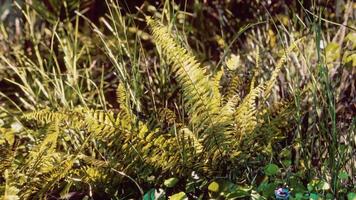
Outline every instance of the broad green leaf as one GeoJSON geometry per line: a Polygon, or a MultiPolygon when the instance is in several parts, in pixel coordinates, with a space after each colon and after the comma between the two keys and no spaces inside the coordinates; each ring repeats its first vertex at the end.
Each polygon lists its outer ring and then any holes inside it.
{"type": "Polygon", "coordinates": [[[347,173],[348,172],[342,171],[340,171],[338,175],[339,179],[342,180],[347,180],[349,176],[347,173]]]}
{"type": "Polygon", "coordinates": [[[276,188],[277,190],[278,184],[279,183],[274,182],[272,183],[270,183],[266,184],[262,191],[262,193],[264,197],[268,197],[270,198],[274,196],[274,192],[276,188]]]}
{"type": "Polygon", "coordinates": [[[229,199],[241,198],[250,196],[249,192],[246,191],[241,189],[238,189],[233,192],[226,195],[226,198],[229,199]]]}
{"type": "Polygon", "coordinates": [[[153,188],[151,189],[147,192],[144,194],[143,199],[144,200],[161,200],[165,199],[165,193],[162,188],[157,190],[153,188]]]}
{"type": "Polygon", "coordinates": [[[347,199],[350,200],[356,200],[356,193],[352,192],[349,192],[347,195],[347,199]]]}
{"type": "Polygon", "coordinates": [[[289,185],[293,191],[293,192],[298,193],[303,193],[307,190],[303,184],[300,180],[300,179],[294,176],[292,177],[291,177],[289,181],[289,185]]]}
{"type": "Polygon", "coordinates": [[[273,164],[268,164],[266,167],[265,165],[264,172],[267,176],[271,176],[276,175],[279,171],[279,167],[277,165],[273,164]]]}
{"type": "Polygon", "coordinates": [[[144,193],[143,200],[154,200],[155,198],[155,189],[153,188],[151,189],[147,192],[145,194],[144,193]]]}
{"type": "Polygon", "coordinates": [[[219,190],[219,184],[217,182],[213,181],[213,182],[209,184],[208,189],[209,191],[214,192],[218,192],[219,190]]]}
{"type": "Polygon", "coordinates": [[[319,199],[318,194],[314,193],[311,193],[309,197],[309,200],[318,200],[319,199]]]}
{"type": "Polygon", "coordinates": [[[257,189],[258,192],[263,192],[261,191],[265,190],[265,187],[266,189],[268,185],[268,181],[264,181],[262,182],[261,182],[257,189]]]}
{"type": "Polygon", "coordinates": [[[181,192],[177,193],[169,197],[169,200],[184,200],[188,199],[185,193],[184,192],[181,192]]]}
{"type": "Polygon", "coordinates": [[[172,188],[178,183],[179,179],[175,177],[171,177],[173,178],[166,179],[164,182],[164,185],[169,188],[172,188]]]}
{"type": "Polygon", "coordinates": [[[305,198],[304,197],[303,193],[296,193],[295,198],[293,199],[297,200],[301,200],[305,198]]]}

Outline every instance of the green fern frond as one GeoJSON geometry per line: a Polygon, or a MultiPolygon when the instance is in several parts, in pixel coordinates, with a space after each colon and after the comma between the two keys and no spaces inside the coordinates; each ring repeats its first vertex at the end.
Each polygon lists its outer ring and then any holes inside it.
{"type": "Polygon", "coordinates": [[[188,111],[191,116],[191,124],[198,129],[205,129],[208,122],[207,121],[211,122],[212,115],[218,112],[219,102],[212,100],[212,91],[210,87],[210,83],[208,79],[205,75],[204,70],[200,68],[200,65],[192,54],[188,52],[177,43],[168,32],[167,28],[161,25],[155,20],[148,18],[147,21],[152,28],[153,36],[157,45],[161,47],[169,62],[172,63],[173,70],[176,74],[176,78],[182,86],[185,101],[188,106],[188,111]],[[198,114],[205,118],[203,121],[198,114]]]}
{"type": "Polygon", "coordinates": [[[125,87],[121,84],[119,84],[116,91],[117,101],[120,107],[121,112],[127,117],[130,117],[131,115],[131,110],[128,101],[128,97],[126,93],[125,87]]]}
{"type": "Polygon", "coordinates": [[[214,92],[219,90],[216,85],[212,84],[207,77],[194,56],[178,44],[169,33],[167,27],[161,25],[156,21],[150,18],[147,18],[147,23],[152,27],[152,34],[157,46],[161,48],[163,53],[171,64],[177,80],[183,91],[184,104],[190,118],[190,128],[192,132],[196,133],[198,138],[204,140],[204,148],[209,152],[215,152],[214,149],[221,153],[229,149],[229,141],[225,139],[225,128],[216,122],[220,112],[221,112],[220,99],[214,98],[214,92]]]}

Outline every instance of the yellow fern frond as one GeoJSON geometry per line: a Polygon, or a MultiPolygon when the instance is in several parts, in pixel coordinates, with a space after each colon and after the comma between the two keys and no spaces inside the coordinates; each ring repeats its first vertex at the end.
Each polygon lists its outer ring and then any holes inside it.
{"type": "Polygon", "coordinates": [[[233,76],[230,81],[228,87],[227,85],[227,90],[224,100],[225,98],[225,102],[228,102],[234,99],[233,101],[235,101],[237,105],[241,100],[241,96],[239,89],[242,83],[241,77],[237,74],[233,73],[233,76]]]}
{"type": "Polygon", "coordinates": [[[178,44],[170,34],[167,27],[163,26],[158,22],[150,18],[147,18],[147,23],[151,26],[153,37],[157,46],[161,48],[163,53],[171,64],[177,80],[183,91],[183,96],[186,108],[188,112],[190,123],[190,127],[192,132],[196,133],[198,138],[204,140],[204,148],[208,149],[209,152],[216,148],[221,152],[227,150],[230,141],[225,140],[225,128],[215,122],[221,111],[220,103],[220,99],[215,97],[214,95],[219,89],[217,85],[211,83],[205,74],[203,69],[200,68],[200,65],[193,55],[178,44]]]}
{"type": "Polygon", "coordinates": [[[257,124],[257,120],[256,115],[257,113],[256,100],[260,94],[261,95],[265,87],[261,84],[255,88],[245,97],[243,101],[236,110],[236,114],[235,117],[237,126],[238,136],[237,134],[238,139],[240,139],[245,135],[249,134],[256,128],[257,124]]]}
{"type": "Polygon", "coordinates": [[[203,151],[203,147],[199,140],[198,139],[194,134],[195,133],[191,132],[188,128],[184,128],[180,130],[180,135],[184,136],[183,137],[183,144],[187,144],[191,143],[194,150],[196,154],[200,155],[203,151]]]}
{"type": "Polygon", "coordinates": [[[127,97],[128,97],[126,93],[125,87],[121,84],[119,84],[116,91],[117,101],[119,104],[120,108],[122,112],[126,117],[130,117],[131,116],[131,112],[130,106],[129,106],[127,97]]]}
{"type": "Polygon", "coordinates": [[[223,74],[223,70],[219,70],[215,75],[216,76],[213,76],[211,80],[212,88],[213,98],[219,100],[217,101],[221,102],[221,94],[219,89],[220,87],[220,82],[223,74]]]}
{"type": "Polygon", "coordinates": [[[302,37],[294,42],[286,49],[284,54],[283,55],[279,60],[277,63],[276,67],[273,71],[270,79],[266,82],[265,86],[266,88],[264,92],[264,97],[262,97],[266,100],[270,95],[273,88],[274,87],[277,80],[277,77],[281,70],[287,59],[287,57],[297,46],[303,39],[302,37]]]}

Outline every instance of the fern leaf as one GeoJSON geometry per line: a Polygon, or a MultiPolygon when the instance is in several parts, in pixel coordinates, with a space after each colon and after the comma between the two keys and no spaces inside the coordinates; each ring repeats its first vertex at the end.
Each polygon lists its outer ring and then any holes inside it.
{"type": "Polygon", "coordinates": [[[213,76],[211,81],[212,87],[213,98],[218,100],[220,103],[222,98],[221,96],[220,89],[219,91],[220,86],[220,82],[223,74],[223,70],[219,70],[215,75],[216,76],[213,76]]]}
{"type": "Polygon", "coordinates": [[[122,84],[119,84],[116,91],[117,98],[117,102],[119,103],[120,108],[122,112],[126,117],[130,117],[131,116],[130,107],[128,103],[128,99],[125,88],[122,84]]]}
{"type": "Polygon", "coordinates": [[[235,116],[237,127],[238,134],[237,138],[241,139],[244,135],[252,133],[252,131],[256,128],[257,124],[257,120],[256,115],[257,114],[256,101],[258,97],[262,92],[264,89],[263,85],[260,84],[260,85],[255,88],[245,97],[243,101],[236,110],[236,116],[235,116]]]}
{"type": "Polygon", "coordinates": [[[264,92],[264,97],[262,97],[266,100],[270,95],[273,88],[274,87],[277,80],[277,77],[281,70],[287,59],[287,57],[297,46],[303,39],[302,37],[294,42],[288,47],[283,55],[279,60],[277,63],[276,67],[272,73],[271,78],[266,83],[266,88],[264,92]]]}
{"type": "Polygon", "coordinates": [[[161,48],[163,53],[167,58],[168,62],[172,64],[173,71],[174,71],[178,82],[183,90],[183,95],[186,108],[190,117],[190,127],[193,132],[197,133],[197,137],[204,140],[204,148],[206,148],[208,152],[210,152],[217,148],[220,153],[228,149],[229,141],[225,140],[225,127],[221,127],[220,124],[216,124],[216,119],[221,111],[220,100],[215,98],[214,93],[219,90],[216,85],[212,84],[204,73],[204,70],[199,67],[200,65],[197,61],[194,56],[178,44],[169,33],[166,27],[162,26],[156,21],[150,18],[147,18],[147,23],[151,26],[153,37],[157,45],[161,48]]]}

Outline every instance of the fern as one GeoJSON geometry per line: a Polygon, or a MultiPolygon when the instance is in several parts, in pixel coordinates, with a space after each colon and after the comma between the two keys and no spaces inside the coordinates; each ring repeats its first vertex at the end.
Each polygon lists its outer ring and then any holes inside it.
{"type": "MultiPolygon", "coordinates": [[[[9,156],[1,160],[9,163],[0,165],[0,168],[9,170],[10,174],[6,180],[13,182],[22,174],[26,174],[26,181],[13,185],[19,192],[21,198],[45,198],[49,191],[57,190],[73,183],[73,177],[79,177],[81,182],[88,184],[101,184],[107,181],[123,182],[125,177],[136,178],[143,181],[152,175],[167,175],[188,176],[192,171],[201,172],[208,175],[216,175],[222,166],[230,169],[240,162],[242,156],[247,157],[247,152],[259,152],[265,147],[270,147],[275,138],[282,138],[282,125],[291,120],[288,114],[294,110],[288,103],[269,109],[265,109],[265,104],[268,99],[287,56],[281,58],[268,81],[260,83],[253,77],[248,94],[244,96],[240,89],[242,85],[242,79],[235,71],[239,64],[236,56],[226,64],[232,69],[228,72],[233,75],[229,83],[229,88],[225,95],[220,88],[220,83],[223,77],[223,70],[219,71],[213,76],[208,76],[193,55],[176,42],[169,32],[167,28],[149,17],[147,21],[151,27],[154,40],[158,48],[162,48],[162,53],[169,63],[183,95],[183,110],[187,111],[188,123],[179,122],[175,112],[166,107],[157,109],[159,115],[157,120],[165,121],[168,128],[158,125],[152,125],[133,114],[125,88],[120,84],[117,89],[117,101],[119,105],[119,112],[115,113],[109,110],[96,110],[80,107],[72,109],[60,109],[56,110],[44,109],[24,114],[21,119],[27,126],[27,130],[31,129],[41,135],[28,155],[24,156],[25,163],[21,168],[11,167],[13,157],[9,156]],[[110,176],[118,171],[121,177],[110,176]],[[258,144],[258,147],[250,144],[258,144]],[[235,164],[231,168],[230,163],[235,164]]],[[[288,55],[297,45],[298,40],[285,51],[288,55]]],[[[0,148],[10,152],[3,144],[0,148]]],[[[256,63],[260,62],[257,56],[256,63]]],[[[65,190],[70,192],[70,187],[65,190]]]]}
{"type": "Polygon", "coordinates": [[[170,34],[166,27],[162,26],[156,21],[150,18],[147,18],[147,23],[151,26],[153,35],[157,46],[161,48],[169,63],[171,63],[177,80],[183,91],[184,104],[189,116],[189,126],[193,133],[197,135],[196,137],[203,141],[205,150],[208,158],[212,152],[219,152],[220,156],[226,153],[230,149],[229,144],[230,143],[225,130],[231,126],[224,123],[219,123],[219,116],[221,111],[220,98],[216,98],[216,94],[219,89],[216,84],[211,83],[205,74],[204,70],[200,68],[200,65],[193,55],[179,45],[170,34]]]}
{"type": "Polygon", "coordinates": [[[276,67],[272,73],[271,77],[267,83],[266,81],[266,88],[264,92],[264,99],[266,100],[269,96],[277,80],[277,77],[281,70],[287,59],[287,57],[297,46],[303,39],[304,38],[300,38],[292,43],[285,51],[285,52],[282,57],[281,57],[277,63],[276,67]]]}

